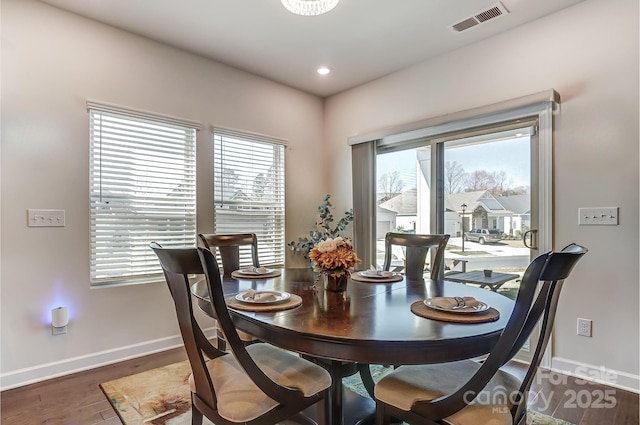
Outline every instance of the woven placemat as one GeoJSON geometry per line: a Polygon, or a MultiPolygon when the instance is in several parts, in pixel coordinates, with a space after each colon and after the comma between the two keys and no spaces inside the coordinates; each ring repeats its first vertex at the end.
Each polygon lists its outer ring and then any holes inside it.
{"type": "Polygon", "coordinates": [[[479,323],[495,321],[499,319],[500,315],[499,311],[491,307],[486,311],[474,313],[452,313],[436,310],[429,308],[425,305],[422,299],[411,304],[411,311],[415,314],[421,317],[448,322],[465,323],[479,323]]]}
{"type": "Polygon", "coordinates": [[[398,274],[388,277],[372,278],[360,275],[356,272],[351,274],[351,280],[360,282],[377,283],[385,283],[403,281],[403,276],[398,274]]]}
{"type": "Polygon", "coordinates": [[[281,272],[279,270],[275,270],[269,273],[261,274],[247,274],[243,273],[239,270],[238,270],[231,272],[231,276],[234,278],[241,279],[262,279],[276,277],[281,275],[281,272]]]}
{"type": "Polygon", "coordinates": [[[227,306],[236,310],[260,312],[264,312],[284,310],[295,308],[302,303],[302,298],[295,294],[290,294],[290,298],[284,302],[267,304],[252,304],[240,302],[235,297],[230,297],[226,299],[227,306]]]}

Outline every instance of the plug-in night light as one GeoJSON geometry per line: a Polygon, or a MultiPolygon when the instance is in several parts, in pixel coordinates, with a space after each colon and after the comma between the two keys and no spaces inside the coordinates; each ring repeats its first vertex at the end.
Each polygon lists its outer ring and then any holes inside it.
{"type": "Polygon", "coordinates": [[[52,334],[57,335],[62,334],[67,332],[67,326],[69,322],[69,315],[67,307],[57,307],[51,310],[51,316],[52,334]]]}

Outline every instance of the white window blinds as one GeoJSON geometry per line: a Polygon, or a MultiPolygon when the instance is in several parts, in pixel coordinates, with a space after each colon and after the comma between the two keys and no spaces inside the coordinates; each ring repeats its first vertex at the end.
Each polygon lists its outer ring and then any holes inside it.
{"type": "MultiPolygon", "coordinates": [[[[286,147],[283,141],[254,134],[219,128],[213,128],[214,152],[214,176],[215,232],[220,234],[233,233],[256,233],[258,240],[259,261],[261,265],[283,265],[285,252],[285,194],[284,190],[285,172],[284,164],[286,147]]],[[[252,260],[248,251],[241,251],[241,265],[250,265],[252,260]]]]}
{"type": "Polygon", "coordinates": [[[161,269],[157,258],[149,247],[150,242],[155,241],[165,246],[183,247],[196,245],[196,125],[174,119],[133,112],[89,102],[90,130],[90,276],[92,285],[143,283],[161,279],[161,269]]]}

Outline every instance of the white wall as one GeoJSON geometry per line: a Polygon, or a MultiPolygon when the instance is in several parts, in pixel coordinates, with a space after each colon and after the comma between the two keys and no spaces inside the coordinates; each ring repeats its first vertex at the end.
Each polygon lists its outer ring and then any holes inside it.
{"type": "Polygon", "coordinates": [[[342,183],[350,180],[350,150],[346,142],[348,137],[502,101],[550,89],[558,90],[562,98],[561,111],[556,120],[554,154],[554,244],[557,249],[575,240],[591,249],[565,286],[555,327],[553,366],[577,373],[597,373],[600,367],[617,374],[608,378],[610,383],[638,390],[639,360],[638,206],[639,202],[638,0],[588,0],[563,11],[469,47],[455,51],[329,98],[325,107],[325,126],[334,168],[333,192],[344,203],[351,198],[351,187],[342,183]],[[590,206],[620,206],[620,226],[577,226],[577,209],[590,206]],[[593,319],[593,338],[576,336],[576,317],[593,319]]]}
{"type": "Polygon", "coordinates": [[[299,178],[309,174],[309,158],[323,157],[323,103],[322,99],[62,11],[33,0],[2,0],[1,235],[1,387],[6,388],[79,368],[86,368],[180,343],[174,311],[165,284],[99,289],[89,288],[88,155],[88,118],[85,103],[88,98],[198,121],[204,125],[198,136],[198,227],[201,232],[212,231],[212,183],[209,125],[214,124],[288,139],[290,148],[286,151],[287,241],[306,233],[315,219],[316,209],[326,191],[323,179],[299,178]],[[63,228],[27,228],[26,213],[27,208],[65,209],[67,226],[63,228]],[[51,308],[58,305],[69,306],[71,319],[67,334],[53,337],[49,324],[51,308]]]}

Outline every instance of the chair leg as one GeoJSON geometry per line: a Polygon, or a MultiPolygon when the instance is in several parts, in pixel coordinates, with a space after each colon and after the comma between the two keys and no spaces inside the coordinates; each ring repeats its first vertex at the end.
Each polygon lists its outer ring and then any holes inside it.
{"type": "Polygon", "coordinates": [[[217,338],[217,348],[222,351],[226,351],[226,341],[223,337],[219,336],[217,338]]]}
{"type": "Polygon", "coordinates": [[[329,417],[330,417],[331,411],[330,413],[329,393],[326,389],[325,395],[321,401],[317,405],[316,413],[317,417],[317,424],[322,425],[326,424],[329,417]]]}
{"type": "Polygon", "coordinates": [[[203,421],[203,415],[193,404],[193,396],[192,396],[191,421],[191,425],[202,425],[203,421]]]}
{"type": "Polygon", "coordinates": [[[516,418],[513,423],[516,425],[525,425],[526,421],[527,413],[527,409],[524,409],[519,418],[516,418]]]}
{"type": "Polygon", "coordinates": [[[385,412],[384,404],[378,401],[376,401],[376,425],[389,425],[390,423],[390,419],[389,415],[385,412]]]}

